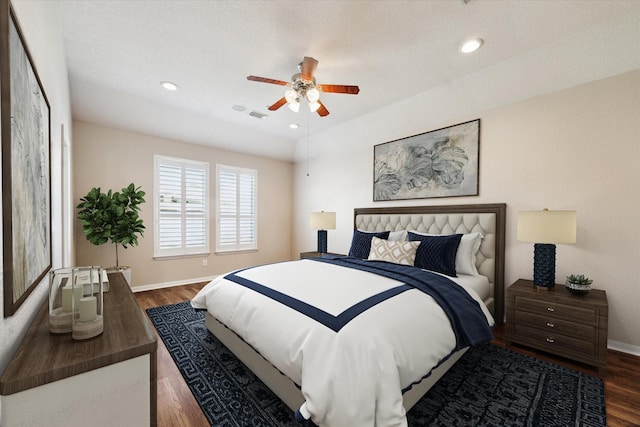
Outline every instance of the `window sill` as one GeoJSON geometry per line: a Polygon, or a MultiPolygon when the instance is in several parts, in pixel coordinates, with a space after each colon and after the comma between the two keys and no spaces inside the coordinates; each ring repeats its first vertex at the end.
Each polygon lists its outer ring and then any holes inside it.
{"type": "Polygon", "coordinates": [[[152,257],[154,258],[152,259],[161,261],[162,260],[172,260],[190,258],[196,258],[209,257],[211,254],[211,252],[204,252],[202,253],[195,254],[175,255],[157,255],[152,257]]]}
{"type": "Polygon", "coordinates": [[[253,249],[247,249],[235,250],[215,251],[214,254],[217,255],[232,255],[236,254],[249,253],[258,252],[258,251],[257,247],[253,249]]]}

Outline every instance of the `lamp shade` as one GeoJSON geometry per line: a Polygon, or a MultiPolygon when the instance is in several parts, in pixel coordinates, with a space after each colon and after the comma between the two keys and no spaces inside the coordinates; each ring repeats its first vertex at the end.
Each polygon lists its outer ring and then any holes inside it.
{"type": "Polygon", "coordinates": [[[546,209],[538,211],[524,211],[518,213],[517,238],[519,241],[549,244],[572,243],[576,243],[576,211],[563,211],[565,210],[551,211],[546,209]]]}
{"type": "Polygon", "coordinates": [[[289,103],[298,102],[298,96],[297,92],[293,89],[289,88],[285,90],[284,96],[288,104],[289,103]]]}
{"type": "Polygon", "coordinates": [[[310,101],[309,106],[309,108],[311,112],[315,112],[319,109],[321,105],[318,101],[311,103],[310,101]]]}
{"type": "Polygon", "coordinates": [[[288,103],[288,106],[290,110],[297,113],[299,110],[300,106],[300,102],[296,100],[293,101],[288,103]]]}
{"type": "Polygon", "coordinates": [[[311,212],[310,217],[310,228],[317,230],[331,230],[336,228],[336,212],[323,212],[311,212]]]}
{"type": "Polygon", "coordinates": [[[311,104],[316,102],[319,100],[320,94],[318,90],[314,87],[310,89],[309,89],[306,94],[308,102],[311,104]]]}

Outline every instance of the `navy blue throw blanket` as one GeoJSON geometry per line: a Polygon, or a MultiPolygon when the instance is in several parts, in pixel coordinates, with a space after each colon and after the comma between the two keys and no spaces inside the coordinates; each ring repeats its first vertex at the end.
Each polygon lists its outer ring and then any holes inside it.
{"type": "Polygon", "coordinates": [[[429,295],[441,306],[449,319],[457,340],[456,351],[469,346],[490,342],[493,337],[485,316],[477,301],[470,296],[464,289],[451,280],[443,276],[411,266],[407,266],[381,261],[370,261],[351,257],[325,255],[319,258],[308,258],[311,260],[329,263],[370,272],[399,281],[420,290],[429,295]]]}

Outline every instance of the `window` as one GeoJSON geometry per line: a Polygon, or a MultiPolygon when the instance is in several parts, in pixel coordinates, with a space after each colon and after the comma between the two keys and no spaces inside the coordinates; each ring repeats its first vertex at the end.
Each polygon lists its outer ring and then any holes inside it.
{"type": "Polygon", "coordinates": [[[154,222],[155,228],[154,257],[167,257],[203,254],[209,253],[209,163],[159,156],[155,156],[155,179],[154,222]]]}
{"type": "Polygon", "coordinates": [[[221,165],[217,165],[217,223],[216,252],[222,252],[248,250],[257,250],[257,171],[253,170],[221,165]]]}

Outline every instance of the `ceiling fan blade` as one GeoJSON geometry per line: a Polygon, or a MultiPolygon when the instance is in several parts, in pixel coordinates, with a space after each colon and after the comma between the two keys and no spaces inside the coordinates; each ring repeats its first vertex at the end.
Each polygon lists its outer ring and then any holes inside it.
{"type": "Polygon", "coordinates": [[[328,110],[321,101],[319,101],[317,102],[321,105],[320,106],[317,111],[318,114],[322,117],[324,117],[330,114],[328,110]]]}
{"type": "Polygon", "coordinates": [[[266,83],[274,84],[284,86],[289,84],[289,82],[273,79],[261,77],[250,75],[251,76],[247,76],[247,80],[266,83]]]}
{"type": "Polygon", "coordinates": [[[268,110],[273,111],[274,111],[278,109],[287,103],[285,97],[283,97],[270,106],[269,105],[268,110]]]}
{"type": "Polygon", "coordinates": [[[316,68],[318,64],[317,60],[311,57],[307,57],[305,56],[302,64],[301,71],[301,79],[307,81],[313,81],[313,76],[316,68]]]}
{"type": "Polygon", "coordinates": [[[359,93],[359,87],[350,85],[341,85],[324,84],[316,86],[322,92],[333,93],[337,93],[350,94],[355,95],[359,93]]]}

